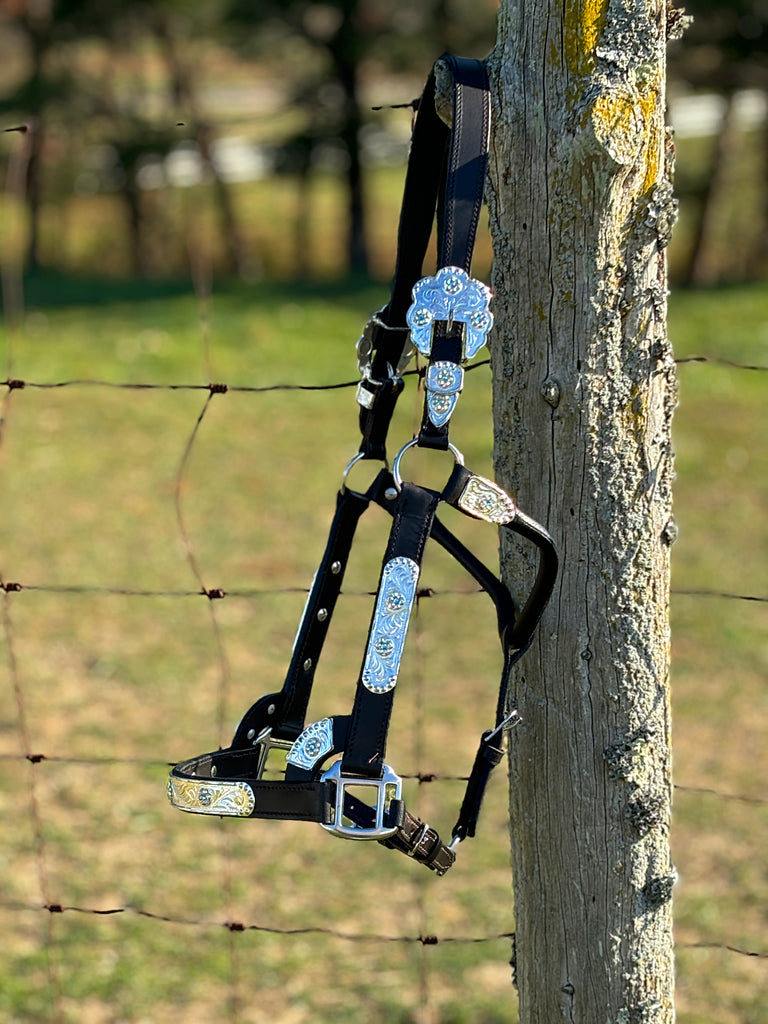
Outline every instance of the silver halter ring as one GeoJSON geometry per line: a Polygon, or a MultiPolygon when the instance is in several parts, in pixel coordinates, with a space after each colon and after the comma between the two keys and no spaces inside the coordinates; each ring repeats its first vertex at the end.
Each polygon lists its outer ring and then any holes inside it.
{"type": "MultiPolygon", "coordinates": [[[[395,487],[399,493],[402,488],[403,481],[400,472],[400,463],[405,453],[411,448],[418,445],[418,438],[413,438],[403,446],[394,458],[392,469],[392,474],[395,487]]],[[[456,465],[464,466],[464,457],[461,451],[449,442],[448,447],[449,451],[453,454],[456,465]]]]}

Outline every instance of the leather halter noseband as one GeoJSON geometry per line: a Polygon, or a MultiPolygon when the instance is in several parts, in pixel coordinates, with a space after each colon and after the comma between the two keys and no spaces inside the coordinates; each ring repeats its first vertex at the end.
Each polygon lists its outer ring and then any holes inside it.
{"type": "Polygon", "coordinates": [[[489,773],[502,757],[501,734],[518,716],[507,704],[511,668],[527,650],[556,580],[558,557],[551,537],[540,525],[518,510],[512,498],[494,483],[465,469],[462,455],[449,441],[449,422],[463,384],[463,363],[481,347],[492,325],[489,289],[468,275],[482,200],[490,127],[488,80],[483,62],[446,56],[433,69],[420,102],[412,140],[399,229],[397,264],[389,303],[370,319],[358,344],[361,444],[349,468],[360,459],[386,462],[386,435],[404,381],[402,375],[414,347],[427,358],[424,412],[418,434],[399,450],[391,470],[383,468],[365,493],[341,487],[324,555],[311,586],[282,689],[259,698],[241,719],[230,746],[177,764],[171,771],[167,794],[179,809],[201,814],[314,821],[341,838],[375,841],[403,852],[442,876],[454,862],[457,843],[474,834],[489,773]],[[385,760],[390,718],[425,546],[430,538],[450,553],[493,601],[504,659],[493,727],[482,734],[457,820],[448,841],[406,809],[400,779],[385,760]],[[350,713],[306,723],[314,676],[342,583],[358,522],[371,503],[393,516],[364,654],[350,713]],[[537,577],[521,610],[516,608],[507,586],[436,518],[440,502],[517,534],[537,547],[537,577]],[[441,492],[402,479],[403,456],[414,446],[452,451],[456,465],[441,492]],[[451,76],[453,103],[452,126],[448,129],[435,110],[436,69],[451,76]],[[438,266],[434,276],[422,277],[422,266],[437,210],[438,266]],[[275,748],[285,753],[285,778],[264,778],[269,754],[275,748]]]}

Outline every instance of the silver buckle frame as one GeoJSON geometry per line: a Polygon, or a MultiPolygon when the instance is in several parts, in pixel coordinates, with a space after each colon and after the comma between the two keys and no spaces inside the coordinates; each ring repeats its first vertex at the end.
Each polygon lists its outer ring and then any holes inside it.
{"type": "Polygon", "coordinates": [[[252,742],[252,746],[257,749],[258,757],[256,765],[255,776],[255,781],[261,781],[268,762],[269,755],[272,750],[277,750],[289,752],[294,742],[290,740],[273,739],[271,736],[271,727],[265,727],[252,742]]]}
{"type": "Polygon", "coordinates": [[[352,776],[341,775],[341,761],[336,761],[321,777],[322,782],[331,781],[335,783],[335,795],[333,819],[331,823],[321,825],[324,829],[341,838],[356,840],[379,840],[391,837],[397,830],[397,826],[385,826],[384,821],[385,815],[392,801],[401,799],[402,779],[388,766],[384,764],[382,778],[374,779],[352,776]],[[375,806],[371,806],[371,810],[375,810],[375,820],[373,825],[368,827],[351,824],[344,824],[344,808],[346,791],[350,787],[370,789],[375,791],[376,801],[375,806]]]}

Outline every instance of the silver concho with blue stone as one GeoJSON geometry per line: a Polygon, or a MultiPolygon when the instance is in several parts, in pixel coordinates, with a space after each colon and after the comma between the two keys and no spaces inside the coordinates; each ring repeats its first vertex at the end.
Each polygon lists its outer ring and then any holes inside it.
{"type": "Polygon", "coordinates": [[[301,768],[312,769],[328,754],[333,750],[333,721],[329,718],[325,718],[308,725],[294,742],[287,757],[287,762],[301,768]]]}
{"type": "Polygon", "coordinates": [[[384,567],[361,678],[366,688],[373,693],[385,693],[394,688],[396,684],[411,612],[415,599],[420,566],[413,560],[406,557],[398,557],[389,561],[384,567]]]}
{"type": "Polygon", "coordinates": [[[426,373],[425,386],[427,392],[429,417],[433,424],[438,427],[444,425],[450,418],[457,404],[459,395],[463,387],[464,377],[464,371],[462,367],[450,361],[438,361],[429,366],[426,373]]]}

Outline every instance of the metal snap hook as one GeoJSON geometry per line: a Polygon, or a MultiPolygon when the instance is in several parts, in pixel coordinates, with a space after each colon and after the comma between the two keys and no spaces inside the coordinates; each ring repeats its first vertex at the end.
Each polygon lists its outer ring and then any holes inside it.
{"type": "MultiPolygon", "coordinates": [[[[395,457],[392,468],[392,473],[394,484],[398,492],[402,489],[402,477],[400,473],[400,463],[405,453],[411,448],[418,445],[418,438],[413,438],[402,447],[395,457]]],[[[449,441],[448,446],[449,451],[453,454],[456,465],[464,466],[464,457],[462,452],[451,443],[449,441]]]]}

